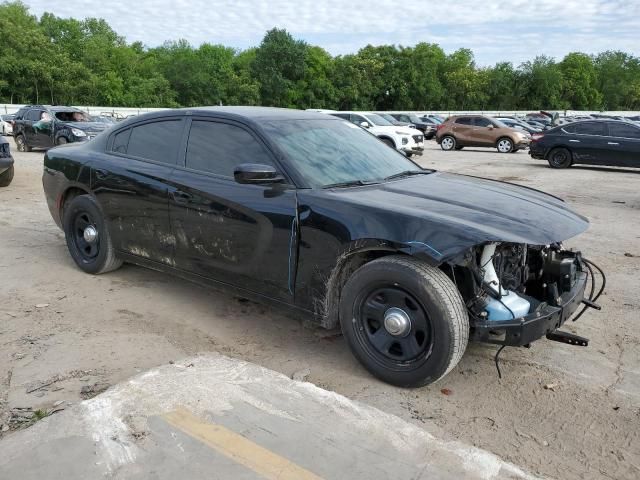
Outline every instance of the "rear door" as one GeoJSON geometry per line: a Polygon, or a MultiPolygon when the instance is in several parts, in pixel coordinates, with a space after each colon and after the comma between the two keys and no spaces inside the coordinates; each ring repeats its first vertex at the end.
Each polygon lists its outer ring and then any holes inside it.
{"type": "Polygon", "coordinates": [[[572,152],[576,163],[595,164],[602,164],[604,165],[613,160],[614,155],[612,154],[611,145],[608,145],[608,134],[606,122],[580,122],[563,127],[564,131],[570,134],[568,141],[568,145],[572,152]]]}
{"type": "Polygon", "coordinates": [[[608,144],[612,151],[611,165],[615,165],[631,167],[640,167],[640,127],[634,125],[621,122],[608,122],[609,132],[608,144]]]}
{"type": "Polygon", "coordinates": [[[170,266],[174,265],[174,251],[175,241],[170,228],[168,212],[168,181],[177,161],[183,137],[185,121],[183,117],[164,117],[133,125],[114,132],[109,140],[106,154],[91,162],[92,188],[104,211],[115,248],[123,252],[159,262],[170,266]]]}
{"type": "Polygon", "coordinates": [[[469,145],[473,144],[473,139],[472,134],[474,126],[472,117],[458,117],[453,121],[452,126],[452,131],[458,143],[465,145],[469,145]]]}
{"type": "Polygon", "coordinates": [[[176,238],[176,266],[199,275],[284,301],[293,301],[295,257],[297,246],[294,224],[296,217],[296,190],[284,184],[264,185],[239,184],[234,180],[233,171],[238,164],[248,163],[272,165],[279,170],[276,160],[261,138],[245,125],[227,120],[195,117],[190,124],[184,164],[177,167],[173,174],[169,209],[172,229],[176,238]]]}
{"type": "Polygon", "coordinates": [[[30,109],[24,117],[23,123],[24,135],[26,143],[31,147],[39,147],[43,146],[39,143],[39,139],[36,133],[34,126],[39,122],[41,118],[45,111],[41,109],[30,109]]]}

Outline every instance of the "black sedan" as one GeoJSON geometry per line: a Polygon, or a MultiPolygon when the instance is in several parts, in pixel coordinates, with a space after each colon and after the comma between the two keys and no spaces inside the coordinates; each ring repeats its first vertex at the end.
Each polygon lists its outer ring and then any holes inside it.
{"type": "Polygon", "coordinates": [[[554,168],[567,168],[574,164],[584,164],[629,167],[640,167],[640,127],[630,122],[611,120],[591,120],[576,122],[555,128],[545,132],[532,135],[532,141],[530,145],[530,154],[533,158],[547,160],[550,166],[554,168]]]}
{"type": "Polygon", "coordinates": [[[447,374],[460,361],[469,340],[522,347],[543,336],[563,341],[581,337],[556,331],[580,305],[589,273],[587,260],[578,253],[563,249],[560,242],[584,231],[589,223],[556,198],[535,190],[489,180],[425,170],[360,127],[332,116],[295,110],[247,107],[165,110],[128,119],[89,142],[48,150],[44,160],[43,184],[51,216],[64,231],[69,252],[79,268],[94,275],[114,270],[125,261],[167,272],[201,283],[216,285],[284,307],[298,315],[309,316],[328,329],[340,326],[354,354],[371,373],[395,385],[416,386],[431,383],[447,374]]]}
{"type": "Polygon", "coordinates": [[[13,179],[14,173],[14,161],[10,149],[10,145],[7,139],[1,136],[0,137],[0,187],[4,187],[9,186],[13,179]]]}

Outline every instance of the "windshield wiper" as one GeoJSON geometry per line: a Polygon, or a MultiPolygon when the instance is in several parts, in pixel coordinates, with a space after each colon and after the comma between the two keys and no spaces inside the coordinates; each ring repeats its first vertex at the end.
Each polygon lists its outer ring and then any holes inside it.
{"type": "Polygon", "coordinates": [[[323,189],[336,188],[342,188],[354,186],[359,186],[372,185],[380,182],[372,181],[364,181],[359,179],[357,180],[353,180],[325,185],[322,187],[323,189]]]}
{"type": "Polygon", "coordinates": [[[384,180],[390,180],[398,178],[416,175],[426,174],[430,174],[434,172],[434,170],[407,170],[389,176],[384,178],[384,180]]]}

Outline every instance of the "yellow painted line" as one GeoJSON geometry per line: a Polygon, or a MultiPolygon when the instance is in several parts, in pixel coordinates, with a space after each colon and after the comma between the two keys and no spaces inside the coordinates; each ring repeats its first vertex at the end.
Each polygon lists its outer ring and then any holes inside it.
{"type": "Polygon", "coordinates": [[[165,414],[161,417],[174,427],[205,444],[211,448],[269,480],[322,480],[322,478],[307,470],[236,433],[221,425],[203,421],[184,408],[179,409],[165,414]]]}

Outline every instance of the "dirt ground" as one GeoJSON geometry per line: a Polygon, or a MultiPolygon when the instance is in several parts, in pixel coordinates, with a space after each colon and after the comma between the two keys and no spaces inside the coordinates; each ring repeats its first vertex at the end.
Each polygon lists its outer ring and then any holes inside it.
{"type": "Polygon", "coordinates": [[[542,340],[527,349],[506,349],[501,355],[503,378],[499,380],[493,363],[494,347],[471,345],[457,368],[437,384],[416,390],[394,388],[370,377],[351,355],[343,339],[306,326],[304,320],[287,317],[273,309],[132,265],[102,276],[88,276],[75,267],[67,251],[63,235],[51,219],[44,200],[41,183],[43,152],[17,153],[14,183],[0,192],[0,435],[11,435],[11,430],[27,423],[24,412],[65,407],[145,369],[200,352],[217,351],[291,375],[309,368],[308,381],[414,422],[445,439],[456,439],[488,450],[534,473],[564,480],[605,478],[640,479],[640,269],[640,196],[638,189],[640,170],[576,167],[563,171],[550,170],[544,162],[531,160],[526,151],[506,156],[487,149],[468,149],[458,152],[442,152],[432,141],[420,161],[425,167],[499,179],[545,190],[561,197],[592,222],[590,230],[566,244],[579,249],[607,272],[608,288],[601,300],[602,312],[591,311],[565,329],[592,339],[589,348],[575,347],[542,340]]]}

